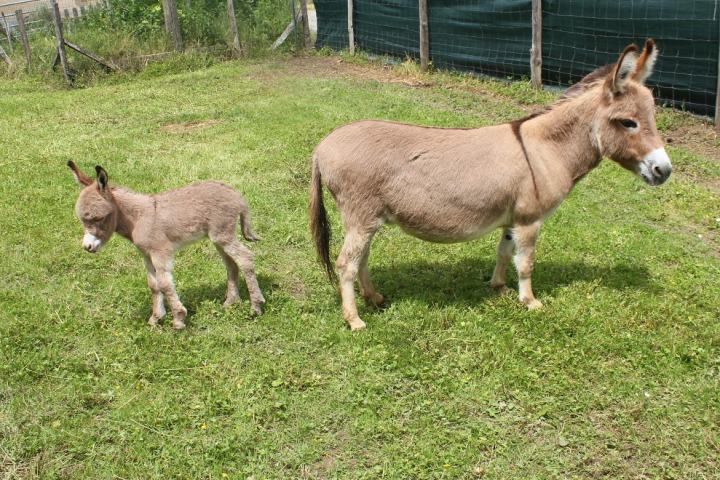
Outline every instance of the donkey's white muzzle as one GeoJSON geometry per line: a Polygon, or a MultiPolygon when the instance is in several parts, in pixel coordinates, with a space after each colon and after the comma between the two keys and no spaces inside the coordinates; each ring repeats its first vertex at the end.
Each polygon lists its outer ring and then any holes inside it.
{"type": "Polygon", "coordinates": [[[669,158],[664,148],[657,148],[649,153],[640,164],[638,174],[649,184],[655,186],[662,184],[668,179],[672,171],[672,166],[669,158]]]}
{"type": "Polygon", "coordinates": [[[96,253],[100,248],[102,244],[102,240],[89,233],[86,233],[83,238],[83,248],[87,251],[91,253],[96,253]]]}

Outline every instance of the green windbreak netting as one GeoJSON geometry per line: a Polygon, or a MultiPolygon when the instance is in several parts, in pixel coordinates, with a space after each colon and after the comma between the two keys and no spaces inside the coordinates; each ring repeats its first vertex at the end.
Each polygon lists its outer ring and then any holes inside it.
{"type": "Polygon", "coordinates": [[[531,45],[531,3],[526,0],[466,1],[448,0],[428,0],[430,56],[433,65],[443,68],[454,68],[501,76],[509,75],[520,76],[529,76],[529,52],[531,45]]]}
{"type": "MultiPolygon", "coordinates": [[[[574,83],[598,66],[614,62],[626,44],[634,42],[641,45],[646,37],[655,38],[662,51],[654,73],[648,83],[655,88],[660,102],[706,114],[713,114],[717,79],[720,5],[714,0],[657,0],[625,2],[606,0],[543,0],[543,17],[542,41],[543,55],[543,80],[545,84],[568,85],[574,83]]],[[[529,52],[531,44],[531,0],[462,1],[458,0],[428,0],[430,55],[434,66],[460,69],[501,76],[529,76],[529,52]]],[[[419,48],[419,20],[417,0],[354,0],[354,25],[356,45],[366,51],[402,57],[417,57],[419,48]]],[[[348,44],[347,21],[347,0],[315,0],[318,22],[318,45],[345,49],[348,44]]]]}
{"type": "Polygon", "coordinates": [[[543,65],[543,82],[564,85],[574,83],[599,65],[616,62],[623,47],[634,42],[641,47],[646,37],[654,38],[659,45],[660,54],[654,73],[647,83],[656,88],[656,94],[661,102],[709,115],[714,110],[718,63],[718,5],[716,0],[666,0],[621,2],[609,0],[579,1],[544,0],[543,5],[543,29],[542,33],[543,65]]]}

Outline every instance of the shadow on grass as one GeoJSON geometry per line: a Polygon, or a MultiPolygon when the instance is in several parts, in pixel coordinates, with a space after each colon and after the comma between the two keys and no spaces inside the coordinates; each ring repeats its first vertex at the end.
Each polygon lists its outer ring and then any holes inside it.
{"type": "MultiPolygon", "coordinates": [[[[494,261],[464,259],[455,263],[424,261],[398,262],[388,265],[370,266],[371,275],[378,290],[387,296],[389,300],[407,298],[422,299],[430,303],[445,303],[476,304],[495,294],[488,284],[494,267],[494,261]]],[[[601,286],[618,290],[627,290],[632,289],[657,291],[649,277],[649,272],[644,265],[622,263],[600,266],[578,262],[564,262],[543,261],[536,263],[533,275],[533,288],[536,295],[551,294],[558,289],[582,282],[599,282],[601,286]]],[[[517,277],[511,264],[508,269],[508,286],[513,289],[517,289],[517,277]]]]}

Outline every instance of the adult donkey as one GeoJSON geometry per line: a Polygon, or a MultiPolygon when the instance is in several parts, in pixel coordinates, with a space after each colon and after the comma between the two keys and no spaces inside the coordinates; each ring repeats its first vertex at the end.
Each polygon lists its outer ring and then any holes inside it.
{"type": "Polygon", "coordinates": [[[597,69],[567,91],[559,101],[544,112],[506,124],[475,129],[448,129],[417,126],[383,121],[361,121],[335,129],[316,148],[313,159],[310,204],[311,228],[318,254],[332,280],[335,276],[329,253],[330,229],[322,197],[323,183],[334,196],[344,224],[345,238],[337,263],[344,317],[352,330],[365,328],[355,304],[354,281],[358,274],[361,294],[370,304],[381,305],[385,298],[376,291],[368,273],[369,247],[374,234],[384,222],[395,223],[410,234],[433,242],[458,242],[471,240],[499,227],[504,229],[497,251],[497,261],[491,281],[492,288],[505,289],[507,265],[515,249],[514,261],[519,277],[519,300],[531,309],[543,306],[533,295],[531,284],[535,245],[542,222],[563,201],[575,184],[606,156],[643,178],[649,185],[658,185],[668,180],[672,167],[655,124],[653,93],[643,84],[651,73],[659,51],[651,39],[640,54],[635,44],[625,48],[617,63],[597,69]]]}

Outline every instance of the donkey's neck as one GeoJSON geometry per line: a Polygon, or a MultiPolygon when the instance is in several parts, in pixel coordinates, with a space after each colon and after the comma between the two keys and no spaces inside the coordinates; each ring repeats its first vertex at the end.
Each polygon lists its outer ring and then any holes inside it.
{"type": "Polygon", "coordinates": [[[522,132],[528,139],[528,146],[533,142],[540,142],[551,145],[559,157],[551,160],[556,161],[566,170],[573,185],[599,164],[602,157],[601,147],[595,134],[593,125],[597,102],[595,92],[587,92],[581,96],[558,104],[545,113],[527,120],[522,132]]]}
{"type": "Polygon", "coordinates": [[[142,216],[154,213],[154,202],[151,196],[131,191],[122,187],[116,187],[112,189],[112,194],[118,209],[118,217],[116,229],[117,233],[133,242],[132,234],[134,227],[142,216]]]}

